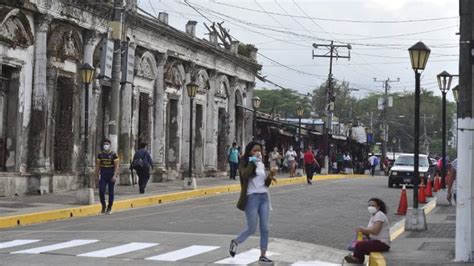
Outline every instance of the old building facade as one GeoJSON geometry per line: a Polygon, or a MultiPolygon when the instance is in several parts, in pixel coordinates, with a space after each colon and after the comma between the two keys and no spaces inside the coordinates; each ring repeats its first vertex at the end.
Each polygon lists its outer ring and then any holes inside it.
{"type": "Polygon", "coordinates": [[[147,142],[154,161],[153,181],[157,182],[187,175],[190,136],[189,115],[193,115],[194,172],[196,176],[217,175],[226,170],[226,148],[234,141],[243,146],[252,136],[252,114],[244,110],[251,108],[256,73],[261,67],[256,61],[256,49],[252,48],[247,56],[239,54],[239,42],[232,42],[228,49],[221,48],[212,33],[208,41],[195,36],[195,22],[191,21],[180,31],[168,25],[166,13],[160,14],[160,20],[137,14],[135,0],[124,1],[126,22],[122,25],[121,48],[117,51],[112,48],[110,20],[113,9],[111,1],[39,0],[8,1],[0,0],[0,69],[1,73],[0,118],[0,196],[30,193],[47,193],[75,189],[88,185],[83,173],[84,161],[84,87],[78,73],[83,62],[93,65],[97,71],[89,92],[89,141],[86,167],[89,177],[93,171],[94,159],[104,138],[110,138],[121,160],[120,184],[130,184],[128,165],[139,142],[147,142]],[[200,87],[191,112],[185,86],[192,81],[200,87]],[[119,56],[124,66],[120,69],[107,66],[107,58],[119,56]],[[121,70],[120,81],[103,72],[121,70]]]}

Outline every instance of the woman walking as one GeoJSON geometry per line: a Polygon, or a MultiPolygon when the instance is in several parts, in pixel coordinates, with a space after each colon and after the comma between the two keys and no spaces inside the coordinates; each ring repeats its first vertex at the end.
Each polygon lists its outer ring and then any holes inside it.
{"type": "Polygon", "coordinates": [[[268,188],[272,181],[276,181],[274,171],[270,171],[270,175],[266,175],[264,163],[262,161],[262,144],[252,141],[246,146],[244,154],[239,166],[239,170],[241,187],[241,193],[237,204],[237,208],[245,212],[247,223],[247,228],[239,234],[236,238],[231,240],[229,251],[230,256],[234,257],[237,251],[237,246],[245,241],[249,236],[254,234],[256,230],[258,221],[260,226],[260,246],[261,252],[259,262],[273,262],[266,257],[269,235],[268,223],[270,206],[268,192],[268,188]]]}

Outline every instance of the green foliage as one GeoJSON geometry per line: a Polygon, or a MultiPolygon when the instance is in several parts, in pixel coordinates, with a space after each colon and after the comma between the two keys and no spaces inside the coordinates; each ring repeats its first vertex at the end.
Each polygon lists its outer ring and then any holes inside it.
{"type": "MultiPolygon", "coordinates": [[[[348,120],[353,116],[353,108],[356,102],[355,98],[351,96],[351,90],[348,82],[343,82],[333,81],[333,90],[335,98],[334,113],[335,116],[340,118],[341,121],[348,120]]],[[[316,112],[317,116],[321,117],[324,115],[326,107],[326,99],[327,83],[320,86],[313,91],[313,96],[312,103],[316,108],[316,112]]]]}
{"type": "Polygon", "coordinates": [[[292,117],[297,118],[296,109],[298,106],[302,105],[305,109],[303,118],[307,118],[310,117],[311,109],[311,105],[310,96],[306,97],[303,95],[298,94],[295,90],[287,89],[270,90],[266,89],[261,89],[259,90],[255,90],[255,95],[261,98],[261,105],[259,110],[266,113],[280,114],[282,118],[283,117],[292,117]]]}
{"type": "Polygon", "coordinates": [[[255,46],[252,44],[244,44],[240,43],[238,47],[238,54],[246,57],[250,57],[250,51],[253,49],[255,49],[255,46]]]}

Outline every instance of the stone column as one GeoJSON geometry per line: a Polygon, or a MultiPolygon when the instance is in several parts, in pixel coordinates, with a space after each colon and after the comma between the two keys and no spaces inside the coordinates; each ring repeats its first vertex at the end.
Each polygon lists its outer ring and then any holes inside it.
{"type": "MultiPolygon", "coordinates": [[[[186,85],[191,82],[192,66],[186,66],[186,75],[184,84],[182,92],[181,112],[182,116],[181,121],[182,121],[182,125],[180,129],[182,130],[182,137],[180,149],[181,149],[180,155],[181,157],[181,171],[184,178],[189,177],[188,170],[189,172],[189,156],[190,132],[190,128],[189,124],[192,113],[190,109],[190,98],[187,92],[186,85]]],[[[193,130],[195,125],[195,120],[192,122],[194,123],[193,130]]]]}
{"type": "Polygon", "coordinates": [[[36,22],[34,64],[34,77],[32,101],[32,107],[30,123],[29,152],[28,160],[29,168],[34,172],[46,172],[46,134],[48,125],[47,124],[47,105],[48,101],[47,80],[47,42],[49,27],[52,18],[45,16],[40,16],[36,22]]]}
{"type": "Polygon", "coordinates": [[[165,171],[165,150],[166,146],[165,139],[166,141],[165,128],[165,115],[166,105],[164,100],[165,98],[164,75],[164,69],[166,62],[168,58],[167,54],[159,54],[156,56],[157,66],[157,74],[155,79],[154,90],[154,101],[155,103],[153,107],[153,123],[154,131],[153,129],[152,148],[152,158],[154,162],[154,172],[152,180],[156,182],[162,181],[162,178],[165,171]]]}
{"type": "Polygon", "coordinates": [[[217,175],[217,163],[216,159],[217,153],[217,130],[216,126],[217,118],[215,98],[215,93],[218,85],[217,77],[218,79],[218,73],[215,71],[209,71],[209,84],[210,88],[207,97],[206,118],[205,141],[205,148],[204,152],[205,156],[205,165],[204,169],[207,176],[217,175]]]}
{"type": "Polygon", "coordinates": [[[230,89],[228,101],[228,115],[229,113],[228,125],[230,128],[228,138],[228,144],[230,147],[235,140],[236,142],[236,123],[235,114],[236,110],[235,105],[236,101],[235,94],[238,79],[236,77],[232,77],[230,80],[230,89]]]}
{"type": "MultiPolygon", "coordinates": [[[[246,119],[244,135],[244,142],[247,143],[251,141],[253,137],[253,113],[249,113],[248,111],[246,112],[249,116],[247,117],[250,119],[246,119]]],[[[246,95],[247,95],[245,99],[243,99],[243,104],[244,104],[246,108],[251,109],[253,110],[253,106],[252,99],[254,95],[254,91],[256,83],[254,82],[251,82],[247,83],[247,91],[246,95]]]]}
{"type": "MultiPolygon", "coordinates": [[[[119,157],[121,161],[120,180],[120,185],[131,185],[131,179],[129,173],[131,143],[132,107],[132,84],[126,83],[121,86],[120,108],[119,106],[120,114],[120,124],[119,147],[117,147],[119,157]]],[[[131,49],[136,49],[136,44],[132,42],[128,44],[131,49]]]]}

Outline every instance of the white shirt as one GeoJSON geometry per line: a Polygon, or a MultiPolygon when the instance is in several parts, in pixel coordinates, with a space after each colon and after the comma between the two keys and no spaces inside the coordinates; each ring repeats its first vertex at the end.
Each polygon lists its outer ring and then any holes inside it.
{"type": "Polygon", "coordinates": [[[375,165],[375,161],[377,157],[375,156],[371,156],[369,159],[370,165],[373,166],[375,165]]]}
{"type": "Polygon", "coordinates": [[[379,211],[373,215],[369,221],[368,228],[372,227],[374,223],[378,221],[382,222],[382,224],[381,229],[377,235],[370,235],[370,239],[377,240],[378,240],[390,246],[390,241],[389,222],[387,216],[381,211],[379,211]]]}
{"type": "MultiPolygon", "coordinates": [[[[258,161],[257,163],[256,161],[256,176],[252,178],[250,178],[247,190],[247,195],[253,194],[256,193],[268,193],[268,188],[269,187],[265,186],[265,181],[267,177],[265,171],[265,166],[262,161],[258,161]]],[[[248,162],[251,163],[253,162],[248,162]]]]}
{"type": "Polygon", "coordinates": [[[286,155],[286,156],[288,159],[288,161],[292,161],[296,159],[295,158],[297,155],[295,151],[293,150],[288,150],[285,155],[286,155]]]}

